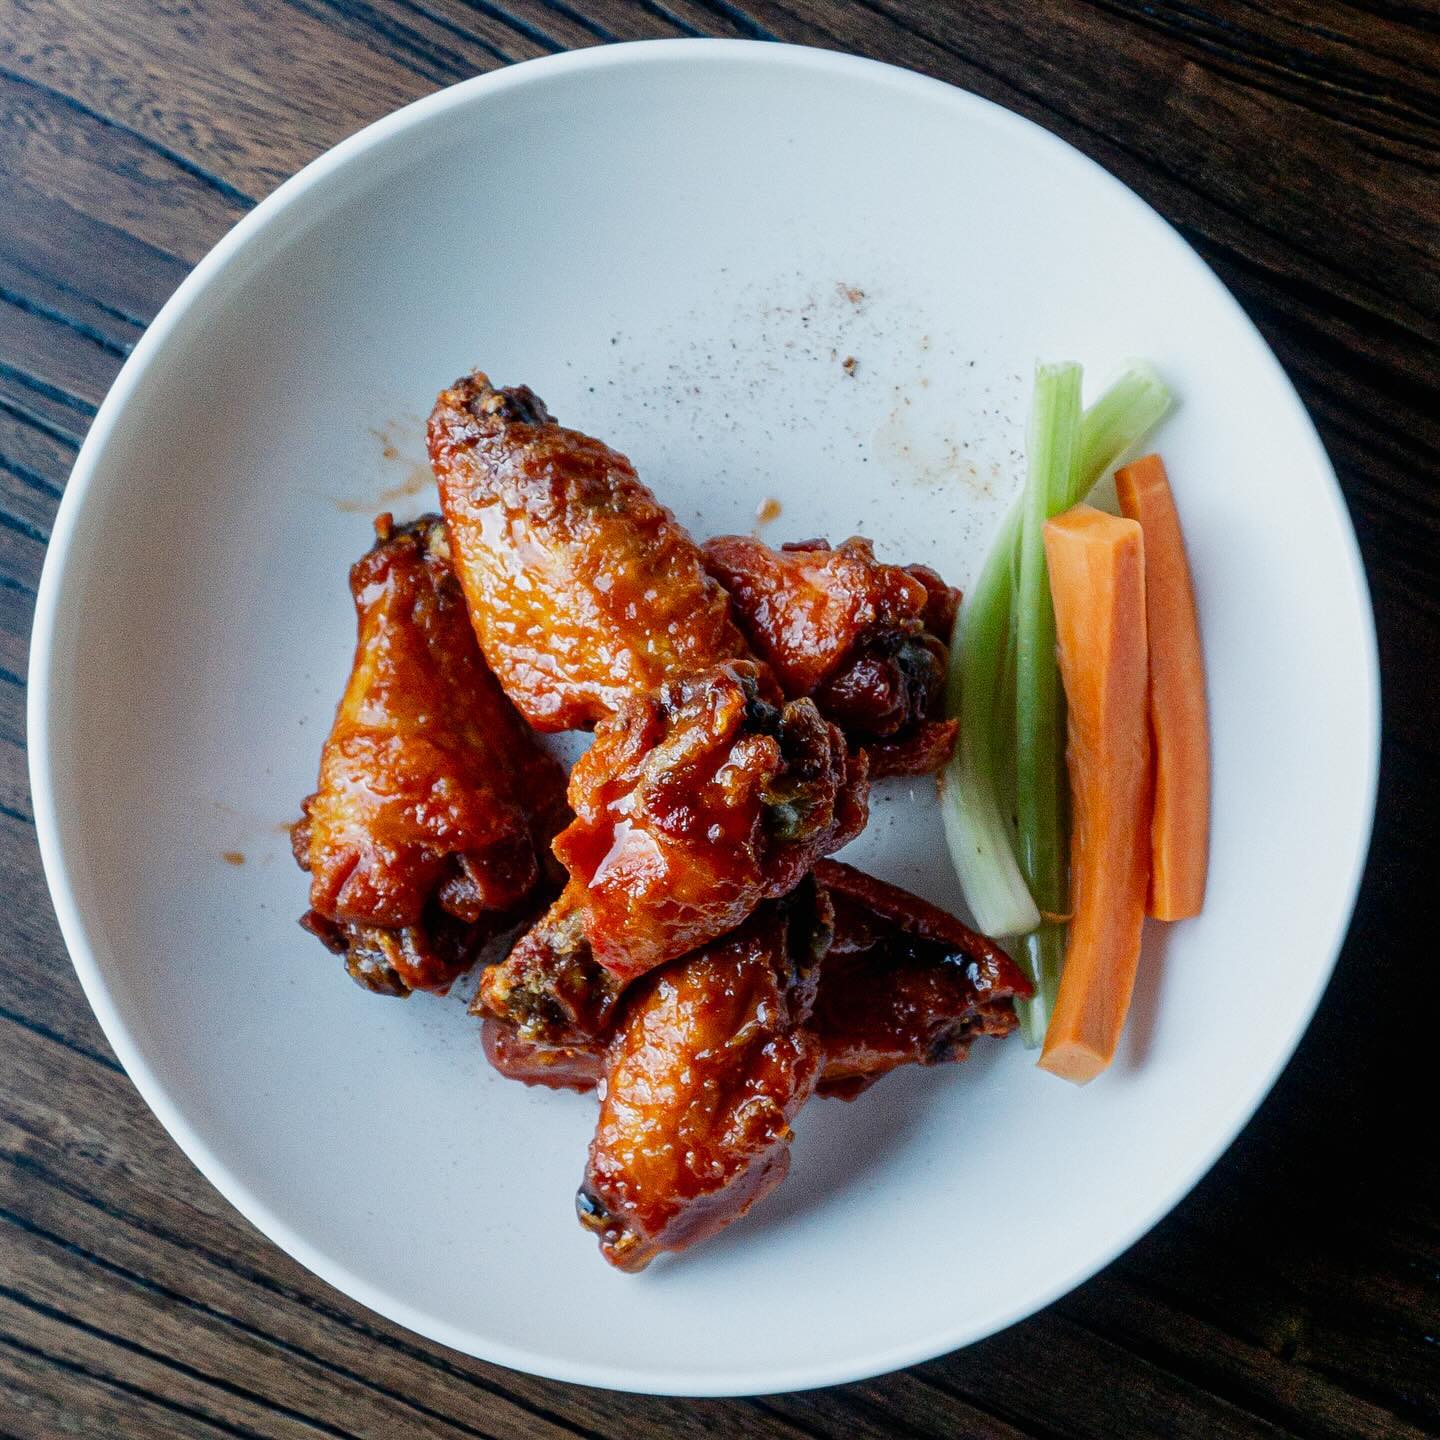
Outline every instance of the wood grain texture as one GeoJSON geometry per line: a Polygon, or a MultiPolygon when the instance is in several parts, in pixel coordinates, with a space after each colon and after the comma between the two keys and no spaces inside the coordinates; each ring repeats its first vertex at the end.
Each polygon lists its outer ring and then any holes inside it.
{"type": "Polygon", "coordinates": [[[1440,249],[1440,10],[1405,0],[1035,0],[746,0],[109,0],[0,0],[0,883],[9,913],[0,999],[0,1437],[702,1437],[1284,1437],[1407,1440],[1440,1431],[1440,1171],[1430,1097],[1437,968],[1425,939],[1440,840],[1440,249]],[[56,505],[81,438],[129,349],[188,268],[258,199],[313,156],[377,116],[468,74],[570,47],[680,34],[779,39],[857,51],[936,74],[1030,116],[1111,168],[1179,227],[1242,301],[1295,380],[1337,466],[1370,572],[1380,633],[1388,712],[1375,846],[1352,932],[1324,1007],[1275,1093],[1217,1168],[1170,1218],[1106,1271],[1046,1312],[980,1345],[904,1373],[824,1392],[744,1401],[691,1402],[615,1396],[515,1375],[444,1350],[377,1319],[303,1271],[231,1212],[161,1132],[110,1054],[69,968],[39,870],[24,767],[24,675],[35,588],[56,505]]]}

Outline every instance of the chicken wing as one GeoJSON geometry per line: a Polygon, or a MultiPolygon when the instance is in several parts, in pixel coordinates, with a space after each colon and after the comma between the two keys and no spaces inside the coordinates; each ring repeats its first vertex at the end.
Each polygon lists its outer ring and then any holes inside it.
{"type": "Polygon", "coordinates": [[[779,1183],[788,1170],[792,1120],[813,1091],[822,1066],[818,1040],[804,1025],[814,1000],[818,966],[829,939],[829,908],[821,893],[808,883],[785,900],[764,905],[737,932],[647,977],[627,996],[617,1030],[606,1051],[599,1118],[576,1208],[582,1224],[599,1235],[603,1257],[622,1270],[639,1271],[660,1252],[684,1249],[730,1224],[779,1183]]]}
{"type": "Polygon", "coordinates": [[[540,747],[483,663],[449,559],[444,526],[434,515],[397,528],[386,514],[376,522],[377,543],[353,566],[349,580],[359,623],[354,666],[322,753],[318,789],[305,800],[291,839],[297,861],[311,874],[310,911],[301,922],[334,951],[345,955],[351,976],[371,990],[402,995],[415,988],[442,991],[470,964],[483,940],[514,923],[538,898],[550,840],[568,817],[563,770],[540,747]]]}
{"type": "Polygon", "coordinates": [[[891,1070],[906,1063],[930,1065],[965,1059],[972,1040],[981,1035],[1005,1036],[1017,1026],[1013,999],[1031,995],[1032,985],[1005,952],[949,914],[906,891],[834,861],[824,860],[815,866],[815,880],[830,894],[835,912],[834,939],[827,956],[811,1023],[821,1042],[826,1062],[819,1092],[852,1098],[891,1070]]]}
{"type": "Polygon", "coordinates": [[[860,832],[869,813],[865,757],[848,755],[843,737],[807,699],[774,706],[761,696],[761,668],[754,661],[734,661],[626,701],[617,714],[597,727],[594,743],[572,770],[568,795],[576,818],[555,840],[553,849],[572,877],[567,893],[581,911],[583,930],[596,961],[624,982],[734,930],[760,903],[792,891],[819,857],[833,852],[860,832]]]}
{"type": "Polygon", "coordinates": [[[944,763],[954,748],[956,725],[939,717],[947,658],[946,646],[960,596],[926,566],[897,567],[876,561],[870,541],[852,537],[833,550],[823,539],[784,545],[777,551],[749,536],[721,536],[703,545],[706,567],[730,595],[734,613],[758,655],[771,666],[788,698],[813,697],[823,714],[840,726],[853,743],[868,748],[872,776],[929,773],[944,763]]]}
{"type": "Polygon", "coordinates": [[[627,698],[749,652],[720,587],[707,576],[698,548],[685,530],[640,481],[629,461],[597,440],[558,425],[529,388],[496,389],[478,370],[440,394],[428,423],[429,451],[480,646],[509,696],[534,727],[547,731],[590,727],[618,709],[627,698]]]}
{"type": "MultiPolygon", "coordinates": [[[[835,861],[821,860],[812,875],[834,906],[834,937],[821,967],[817,997],[809,1024],[820,1041],[824,1061],[818,1092],[851,1098],[900,1064],[930,1065],[963,1060],[977,1035],[1005,1035],[1015,1028],[1014,999],[1031,994],[1029,982],[1000,948],[917,896],[835,861]]],[[[605,1007],[575,1003],[575,966],[594,984],[607,974],[585,954],[546,957],[532,944],[519,968],[526,994],[525,1002],[477,998],[476,1012],[484,1015],[486,1052],[503,1075],[528,1083],[587,1090],[599,1081],[615,1009],[612,991],[605,1007]],[[564,1019],[536,1024],[536,1014],[564,1019]]],[[[517,963],[512,959],[489,970],[480,990],[508,997],[523,986],[519,977],[499,981],[517,963]]]]}

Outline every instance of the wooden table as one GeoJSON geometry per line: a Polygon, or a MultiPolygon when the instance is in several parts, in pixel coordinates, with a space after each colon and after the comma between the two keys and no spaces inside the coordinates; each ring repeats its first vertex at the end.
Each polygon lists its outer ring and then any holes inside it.
{"type": "Polygon", "coordinates": [[[0,1436],[199,1437],[882,1436],[1417,1437],[1440,1428],[1440,1254],[1434,1067],[1440,667],[1440,11],[1432,0],[1088,0],[862,0],[265,0],[0,0],[0,886],[8,922],[0,1000],[0,1436]],[[59,939],[36,851],[24,763],[24,676],[33,597],[54,511],[84,431],[134,341],[190,266],[256,201],[318,152],[394,107],[473,73],[567,47],[675,34],[741,36],[851,49],[938,75],[1030,116],[1098,159],[1168,215],[1235,292],[1295,378],[1339,470],[1371,574],[1386,674],[1385,759],[1375,849],[1351,936],[1322,1012],[1274,1094],[1225,1159],[1171,1217],[1107,1271],[1045,1312],[982,1344],[910,1371],[836,1390],[746,1401],[687,1402],[616,1396],[515,1375],[416,1339],[329,1290],[247,1227],[189,1165],[136,1096],[91,1017],[59,939]]]}

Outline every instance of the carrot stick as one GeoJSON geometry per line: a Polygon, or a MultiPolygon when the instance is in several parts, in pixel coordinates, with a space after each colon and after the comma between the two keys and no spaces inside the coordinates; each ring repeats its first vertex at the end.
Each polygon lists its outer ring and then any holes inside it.
{"type": "Polygon", "coordinates": [[[1080,505],[1045,524],[1045,545],[1056,623],[1060,669],[1068,707],[1067,756],[1071,798],[1071,917],[1062,975],[1039,1066],[1077,1084],[1086,1083],[1111,1063],[1129,1007],[1139,958],[1150,865],[1149,829],[1151,788],[1144,543],[1140,524],[1080,505]]]}
{"type": "Polygon", "coordinates": [[[1116,471],[1115,482],[1122,513],[1140,523],[1144,536],[1147,625],[1150,638],[1150,709],[1155,768],[1154,812],[1152,826],[1152,868],[1147,913],[1161,920],[1178,920],[1198,915],[1203,905],[1208,857],[1209,809],[1209,748],[1204,669],[1194,592],[1178,516],[1163,463],[1153,453],[1116,471]]]}

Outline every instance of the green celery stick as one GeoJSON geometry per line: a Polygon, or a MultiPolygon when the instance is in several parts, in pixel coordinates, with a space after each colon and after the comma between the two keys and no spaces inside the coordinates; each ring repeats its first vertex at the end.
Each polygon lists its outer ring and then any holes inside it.
{"type": "Polygon", "coordinates": [[[1056,633],[1042,536],[1046,520],[1065,509],[1075,488],[1081,421],[1079,365],[1065,364],[1037,366],[1028,440],[1028,474],[1022,498],[1016,614],[1015,742],[1017,859],[1043,923],[1023,938],[1018,955],[1036,987],[1036,996],[1019,1009],[1028,1043],[1043,1036],[1058,985],[1065,940],[1064,923],[1055,919],[1067,909],[1068,881],[1064,702],[1056,654],[1056,633]]]}

